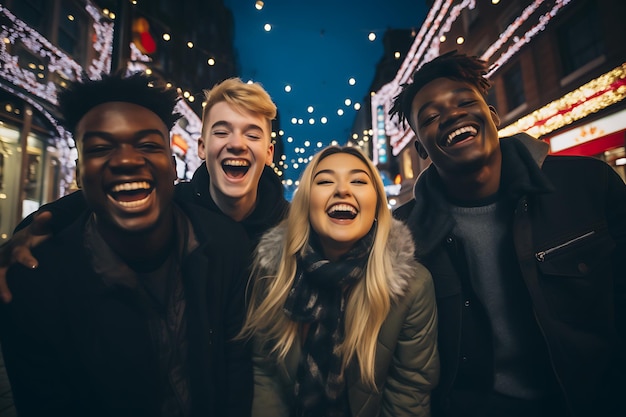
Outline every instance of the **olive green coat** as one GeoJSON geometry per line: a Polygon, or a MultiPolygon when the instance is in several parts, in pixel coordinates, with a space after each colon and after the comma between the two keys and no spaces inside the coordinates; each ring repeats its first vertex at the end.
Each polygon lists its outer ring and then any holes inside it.
{"type": "MultiPolygon", "coordinates": [[[[381,328],[376,349],[375,370],[376,391],[361,382],[357,363],[353,361],[346,371],[347,391],[352,417],[401,417],[405,416],[418,417],[430,416],[430,393],[437,383],[439,375],[439,362],[437,348],[437,318],[434,291],[430,273],[413,259],[413,244],[409,230],[400,222],[395,219],[387,247],[394,260],[394,274],[388,278],[392,299],[391,309],[381,328]]],[[[255,384],[252,417],[288,417],[293,398],[293,391],[300,353],[300,343],[296,344],[287,355],[286,360],[279,363],[276,358],[264,352],[260,341],[255,340],[253,357],[255,384]]],[[[278,268],[279,254],[284,235],[284,227],[278,226],[267,233],[259,244],[259,254],[264,260],[262,276],[273,276],[278,268]]]]}

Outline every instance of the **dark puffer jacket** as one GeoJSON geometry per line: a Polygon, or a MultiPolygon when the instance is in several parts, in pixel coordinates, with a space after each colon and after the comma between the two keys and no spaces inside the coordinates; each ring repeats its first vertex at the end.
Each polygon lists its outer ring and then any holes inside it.
{"type": "MultiPolygon", "coordinates": [[[[376,390],[362,382],[357,362],[353,361],[346,370],[347,394],[352,417],[430,417],[430,391],[438,383],[439,365],[436,341],[436,310],[432,282],[428,271],[413,259],[413,243],[407,238],[409,231],[402,222],[394,220],[388,242],[385,250],[394,261],[394,272],[386,277],[390,290],[391,308],[379,332],[374,366],[376,390]]],[[[283,361],[278,361],[275,355],[270,354],[261,346],[263,342],[257,339],[253,355],[255,388],[252,417],[287,417],[291,413],[294,401],[294,387],[301,350],[300,343],[295,343],[283,361]]],[[[275,276],[280,265],[281,242],[285,239],[285,225],[283,224],[267,232],[258,246],[258,256],[262,259],[260,276],[275,276]]]]}
{"type": "MultiPolygon", "coordinates": [[[[16,263],[8,272],[8,282],[15,296],[11,304],[0,304],[0,333],[4,356],[19,414],[26,416],[118,416],[147,417],[160,416],[164,385],[159,372],[159,357],[154,340],[163,336],[154,334],[149,322],[153,309],[146,308],[137,285],[109,285],[93,268],[83,240],[85,223],[89,213],[85,213],[75,222],[33,251],[41,265],[33,271],[16,263]]],[[[185,298],[186,336],[178,347],[187,347],[191,404],[190,416],[249,416],[252,397],[252,366],[248,350],[242,342],[232,340],[240,330],[245,313],[245,294],[248,258],[247,238],[243,229],[233,221],[193,205],[186,205],[184,211],[192,225],[198,245],[183,258],[180,265],[185,298]]]]}
{"type": "MultiPolygon", "coordinates": [[[[592,158],[547,156],[547,145],[525,135],[501,139],[502,161],[501,190],[516,206],[512,227],[517,258],[539,327],[547,345],[554,374],[571,414],[575,416],[626,416],[621,396],[626,390],[626,274],[624,263],[626,256],[626,187],[621,179],[607,164],[592,158]]],[[[395,211],[394,215],[408,222],[416,244],[416,256],[431,271],[435,285],[439,318],[439,346],[441,358],[441,382],[433,397],[433,416],[445,416],[450,392],[458,380],[460,366],[477,381],[473,386],[477,393],[490,391],[493,383],[493,341],[490,327],[479,301],[466,302],[473,297],[463,249],[452,233],[454,223],[441,192],[443,185],[433,165],[420,176],[415,186],[415,199],[395,211]]]]}

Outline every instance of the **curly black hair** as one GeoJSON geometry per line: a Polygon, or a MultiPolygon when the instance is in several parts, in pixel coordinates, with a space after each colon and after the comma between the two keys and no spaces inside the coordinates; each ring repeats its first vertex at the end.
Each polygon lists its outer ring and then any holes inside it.
{"type": "Polygon", "coordinates": [[[431,81],[437,78],[447,78],[472,84],[486,97],[491,84],[485,77],[488,68],[486,62],[475,56],[469,56],[453,50],[440,56],[425,64],[414,73],[412,78],[412,82],[403,84],[401,92],[395,97],[392,107],[389,112],[392,117],[397,116],[401,122],[407,121],[412,128],[416,127],[411,125],[410,117],[412,102],[415,96],[421,88],[431,81]]]}
{"type": "Polygon", "coordinates": [[[127,76],[122,72],[111,74],[104,74],[101,79],[84,79],[71,83],[69,87],[58,94],[58,106],[64,118],[63,125],[73,134],[77,125],[87,112],[101,104],[117,101],[132,103],[144,107],[153,112],[163,121],[170,130],[181,116],[173,111],[180,98],[175,89],[163,87],[157,79],[140,73],[135,73],[127,76]]]}

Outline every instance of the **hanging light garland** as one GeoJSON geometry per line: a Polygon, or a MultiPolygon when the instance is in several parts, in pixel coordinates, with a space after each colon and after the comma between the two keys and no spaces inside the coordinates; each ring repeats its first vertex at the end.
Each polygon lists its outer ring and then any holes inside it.
{"type": "Polygon", "coordinates": [[[475,0],[464,0],[464,1],[455,5],[450,12],[445,23],[441,27],[438,34],[433,39],[427,53],[425,55],[422,62],[428,62],[440,54],[440,48],[441,38],[450,31],[452,25],[461,14],[464,9],[473,10],[475,7],[475,0]]]}
{"type": "Polygon", "coordinates": [[[499,136],[510,136],[517,133],[525,132],[535,137],[540,137],[560,128],[570,124],[591,114],[599,111],[626,98],[626,62],[620,66],[585,84],[571,92],[523,117],[514,123],[499,131],[499,136]]]}
{"type": "MultiPolygon", "coordinates": [[[[57,120],[35,97],[53,105],[57,105],[57,86],[51,81],[43,82],[30,70],[20,67],[19,57],[9,52],[9,47],[19,42],[21,47],[46,62],[48,72],[61,74],[62,78],[73,80],[78,79],[83,71],[82,67],[64,52],[55,46],[43,36],[14,15],[9,9],[0,4],[0,14],[7,24],[2,25],[0,32],[0,88],[21,99],[42,114],[56,130],[57,135],[49,138],[54,144],[62,161],[59,188],[62,194],[67,193],[73,181],[75,153],[75,144],[70,135],[57,120]],[[16,87],[33,95],[25,94],[16,87]]],[[[113,34],[113,24],[102,19],[100,11],[88,1],[85,6],[85,10],[92,17],[95,42],[93,44],[95,55],[88,67],[88,73],[92,78],[101,73],[110,71],[113,34]]]]}
{"type": "MultiPolygon", "coordinates": [[[[382,87],[371,99],[372,108],[384,107],[384,132],[389,136],[393,155],[397,155],[410,142],[414,139],[414,135],[409,126],[401,124],[396,118],[392,119],[388,114],[395,96],[399,94],[403,84],[408,82],[415,70],[438,55],[441,37],[449,32],[453,24],[459,17],[464,9],[474,9],[476,0],[465,0],[451,8],[453,0],[435,1],[398,72],[393,80],[382,87]]],[[[545,0],[535,0],[523,10],[514,21],[483,54],[480,58],[488,60],[505,46],[509,45],[506,51],[502,52],[492,64],[486,77],[490,77],[519,52],[519,50],[543,30],[562,8],[569,4],[572,0],[555,0],[550,10],[537,18],[537,23],[520,36],[516,35],[517,31],[527,22],[545,0]]],[[[375,136],[379,135],[380,123],[378,115],[372,114],[372,124],[375,136]]]]}
{"type": "MultiPolygon", "coordinates": [[[[17,86],[52,104],[57,104],[56,94],[57,88],[53,81],[42,82],[30,71],[19,66],[19,57],[8,52],[8,45],[15,45],[18,41],[31,53],[42,58],[47,64],[47,72],[52,73],[59,73],[64,78],[71,80],[79,79],[83,71],[83,67],[40,34],[18,18],[5,7],[0,4],[0,14],[10,21],[12,25],[3,25],[0,34],[0,76],[17,86]]],[[[98,10],[88,2],[85,9],[92,17],[96,40],[93,46],[96,52],[96,56],[88,66],[90,76],[95,77],[103,72],[108,72],[110,68],[113,34],[113,25],[109,22],[101,22],[101,14],[94,14],[98,10]]]]}
{"type": "MultiPolygon", "coordinates": [[[[550,11],[539,17],[539,23],[534,26],[530,29],[522,36],[513,38],[514,42],[497,60],[492,63],[491,69],[486,76],[489,78],[507,62],[512,57],[518,53],[520,49],[539,33],[544,30],[552,18],[565,6],[570,3],[571,0],[557,0],[550,11]]],[[[516,29],[530,17],[530,12],[524,20],[518,22],[519,18],[511,25],[516,29]]],[[[511,36],[515,32],[509,32],[507,36],[511,36]]],[[[484,54],[482,59],[487,59],[484,54]]]]}
{"type": "Polygon", "coordinates": [[[90,78],[95,78],[104,73],[109,73],[111,70],[111,62],[113,50],[113,46],[114,26],[113,22],[103,20],[101,11],[88,1],[85,8],[93,20],[93,27],[95,34],[92,46],[97,55],[88,66],[88,71],[90,78]]]}

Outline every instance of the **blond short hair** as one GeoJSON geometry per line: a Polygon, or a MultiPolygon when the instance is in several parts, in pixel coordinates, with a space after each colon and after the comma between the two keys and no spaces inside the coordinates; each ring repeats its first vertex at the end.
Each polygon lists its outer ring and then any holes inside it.
{"type": "Polygon", "coordinates": [[[271,131],[271,122],[276,118],[277,112],[277,107],[265,89],[258,83],[245,83],[238,77],[227,79],[215,85],[212,89],[204,91],[205,97],[204,107],[202,116],[203,122],[203,136],[206,124],[205,122],[211,109],[216,103],[225,102],[236,109],[262,115],[267,120],[269,131],[271,131]]]}

